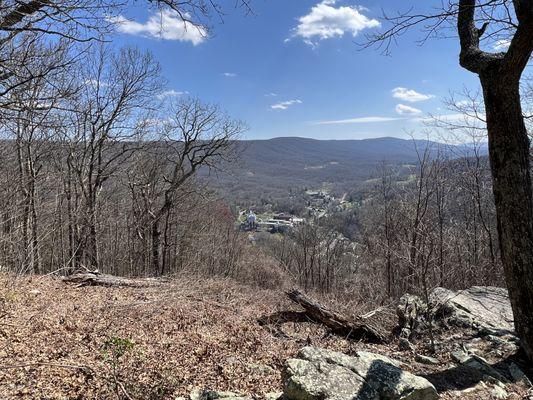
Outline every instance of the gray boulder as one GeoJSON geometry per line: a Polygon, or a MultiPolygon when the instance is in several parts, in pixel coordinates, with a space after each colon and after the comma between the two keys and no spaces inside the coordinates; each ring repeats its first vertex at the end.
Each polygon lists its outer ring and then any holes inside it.
{"type": "Polygon", "coordinates": [[[508,383],[507,377],[505,377],[498,371],[493,367],[483,358],[474,354],[471,354],[465,359],[460,363],[469,368],[477,371],[482,374],[486,378],[491,378],[499,382],[508,383]]]}
{"type": "Polygon", "coordinates": [[[418,354],[415,356],[415,360],[420,363],[422,364],[433,365],[437,365],[440,363],[438,359],[433,357],[418,354]]]}
{"type": "Polygon", "coordinates": [[[513,322],[513,315],[507,289],[496,287],[472,287],[468,289],[455,292],[444,288],[437,288],[433,290],[430,296],[430,306],[435,312],[437,318],[443,318],[455,325],[477,329],[488,334],[498,335],[507,334],[513,331],[514,327],[513,322]]]}
{"type": "Polygon", "coordinates": [[[438,395],[433,385],[425,379],[402,370],[399,362],[380,355],[361,351],[352,357],[344,354],[328,350],[310,347],[305,347],[299,351],[297,358],[287,360],[283,375],[284,389],[284,398],[288,400],[438,400],[438,395]]]}
{"type": "Polygon", "coordinates": [[[407,338],[401,337],[399,339],[398,347],[400,351],[409,351],[413,352],[415,349],[413,345],[407,338]]]}
{"type": "Polygon", "coordinates": [[[509,373],[512,378],[514,382],[520,382],[527,387],[529,388],[533,387],[531,382],[527,376],[515,363],[511,363],[508,368],[509,373]]]}
{"type": "Polygon", "coordinates": [[[231,392],[215,391],[206,389],[202,390],[197,390],[192,391],[189,396],[190,400],[252,400],[251,396],[246,396],[239,394],[231,392]]]}

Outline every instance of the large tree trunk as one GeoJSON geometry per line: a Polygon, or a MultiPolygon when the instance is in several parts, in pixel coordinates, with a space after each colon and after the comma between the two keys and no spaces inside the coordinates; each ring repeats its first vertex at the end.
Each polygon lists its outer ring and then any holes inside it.
{"type": "Polygon", "coordinates": [[[514,315],[515,327],[523,348],[529,358],[533,361],[533,196],[531,182],[529,159],[530,146],[522,112],[519,85],[522,74],[529,62],[533,51],[533,3],[528,0],[514,0],[513,5],[518,24],[506,53],[487,53],[480,48],[480,39],[489,25],[485,24],[482,28],[476,28],[476,12],[477,0],[459,0],[457,26],[461,44],[460,63],[463,68],[479,75],[483,90],[489,140],[489,147],[501,256],[514,315]]]}
{"type": "Polygon", "coordinates": [[[533,360],[533,199],[529,160],[529,142],[521,108],[518,78],[506,79],[504,72],[487,70],[480,73],[485,102],[491,166],[502,261],[514,315],[515,327],[524,349],[531,360],[533,360]]]}

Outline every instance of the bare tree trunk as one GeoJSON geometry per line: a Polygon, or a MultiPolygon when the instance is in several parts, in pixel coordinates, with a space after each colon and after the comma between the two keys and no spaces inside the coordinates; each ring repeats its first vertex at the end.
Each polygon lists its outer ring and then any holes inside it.
{"type": "Polygon", "coordinates": [[[529,160],[529,141],[521,107],[518,79],[505,79],[499,71],[489,70],[480,74],[485,102],[489,140],[489,148],[499,235],[502,260],[514,315],[515,327],[524,349],[533,361],[533,199],[529,160]]]}
{"type": "Polygon", "coordinates": [[[152,241],[151,245],[152,255],[152,268],[154,273],[158,273],[162,276],[164,272],[161,268],[160,259],[161,233],[159,225],[159,220],[153,220],[151,230],[152,241]]]}
{"type": "Polygon", "coordinates": [[[163,239],[163,247],[161,263],[161,275],[163,275],[165,271],[169,271],[169,246],[170,248],[169,239],[170,219],[172,211],[168,210],[165,217],[165,221],[163,239]]]}
{"type": "Polygon", "coordinates": [[[70,159],[70,154],[67,160],[67,174],[65,186],[64,190],[66,195],[67,204],[68,226],[69,255],[69,269],[68,273],[73,273],[77,267],[76,263],[78,258],[77,254],[78,252],[77,247],[78,249],[75,232],[76,231],[74,217],[74,213],[72,180],[72,175],[70,159]]]}
{"type": "Polygon", "coordinates": [[[96,223],[97,225],[97,214],[96,196],[92,191],[89,196],[86,213],[87,211],[88,215],[86,215],[87,231],[87,239],[86,237],[87,244],[85,249],[87,258],[87,263],[86,267],[90,267],[92,269],[98,269],[99,267],[98,243],[97,230],[96,223]]]}
{"type": "Polygon", "coordinates": [[[29,190],[30,196],[31,224],[31,254],[32,266],[34,273],[41,273],[41,260],[39,246],[38,224],[38,220],[36,206],[36,196],[35,181],[35,177],[32,176],[31,181],[30,192],[29,190]]]}
{"type": "MultiPolygon", "coordinates": [[[[25,179],[26,181],[24,164],[22,152],[22,139],[18,136],[15,142],[17,153],[17,158],[19,178],[19,189],[22,196],[22,245],[23,251],[21,257],[21,267],[26,270],[27,263],[29,244],[28,234],[29,230],[29,219],[28,194],[26,188],[25,179]]],[[[19,127],[16,135],[20,135],[20,129],[19,127]]]]}

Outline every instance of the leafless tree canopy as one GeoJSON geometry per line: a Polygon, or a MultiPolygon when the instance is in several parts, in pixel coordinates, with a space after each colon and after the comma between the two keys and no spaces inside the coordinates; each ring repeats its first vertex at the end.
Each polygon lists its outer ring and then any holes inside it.
{"type": "MultiPolygon", "coordinates": [[[[386,52],[393,50],[392,45],[396,43],[399,38],[409,30],[418,29],[422,31],[422,35],[419,40],[419,44],[424,44],[430,39],[444,38],[448,37],[458,38],[460,33],[457,27],[459,23],[464,26],[465,32],[469,31],[467,19],[472,21],[476,29],[473,33],[479,41],[480,47],[505,50],[516,32],[519,22],[519,18],[515,8],[517,2],[508,0],[467,1],[463,2],[456,1],[438,1],[428,4],[403,7],[395,12],[384,12],[383,18],[385,29],[378,33],[367,36],[367,46],[377,46],[386,52]],[[466,12],[460,12],[462,8],[466,12]]],[[[492,53],[499,58],[503,52],[493,51],[486,54],[492,53]]]]}

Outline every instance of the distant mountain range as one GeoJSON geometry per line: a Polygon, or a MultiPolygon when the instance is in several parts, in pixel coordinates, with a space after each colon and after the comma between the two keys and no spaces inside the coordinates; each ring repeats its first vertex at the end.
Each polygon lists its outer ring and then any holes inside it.
{"type": "Polygon", "coordinates": [[[467,154],[468,145],[450,146],[423,140],[407,140],[389,137],[358,140],[318,140],[294,137],[282,137],[266,140],[239,141],[240,161],[232,166],[229,173],[220,174],[210,178],[216,187],[226,193],[235,195],[250,191],[285,192],[289,189],[316,188],[326,185],[344,190],[355,186],[375,175],[379,163],[384,162],[396,165],[416,165],[418,161],[417,149],[421,154],[428,145],[434,155],[439,148],[442,153],[457,157],[467,154]]]}

